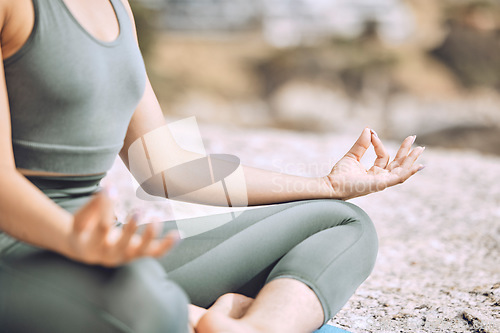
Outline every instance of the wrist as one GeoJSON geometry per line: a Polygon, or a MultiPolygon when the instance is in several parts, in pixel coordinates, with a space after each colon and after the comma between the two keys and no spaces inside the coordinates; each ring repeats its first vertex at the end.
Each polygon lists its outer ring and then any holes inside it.
{"type": "Polygon", "coordinates": [[[53,241],[51,246],[53,250],[67,257],[72,258],[74,257],[74,249],[72,245],[71,238],[72,229],[74,218],[72,214],[68,213],[64,215],[64,222],[60,224],[60,229],[56,236],[53,237],[53,241]]]}
{"type": "Polygon", "coordinates": [[[317,177],[316,180],[318,184],[318,189],[317,194],[319,199],[330,199],[335,198],[333,189],[330,182],[329,181],[328,176],[323,176],[325,177],[317,177]]]}
{"type": "Polygon", "coordinates": [[[302,177],[300,178],[296,178],[291,181],[286,188],[285,192],[289,193],[292,197],[289,200],[300,200],[323,199],[332,199],[332,192],[324,178],[325,177],[302,177]]]}
{"type": "Polygon", "coordinates": [[[332,179],[330,175],[325,176],[319,178],[319,179],[322,185],[322,189],[321,191],[322,195],[326,198],[342,200],[346,199],[340,195],[338,189],[337,191],[338,186],[335,186],[336,182],[332,179]]]}

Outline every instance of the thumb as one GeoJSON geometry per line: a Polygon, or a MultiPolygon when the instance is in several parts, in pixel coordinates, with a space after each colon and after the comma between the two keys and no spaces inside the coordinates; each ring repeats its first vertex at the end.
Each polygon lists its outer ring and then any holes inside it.
{"type": "Polygon", "coordinates": [[[346,154],[345,156],[351,157],[357,159],[355,160],[360,161],[364,154],[370,146],[371,142],[371,133],[369,128],[365,128],[362,132],[360,136],[355,143],[351,148],[346,154]]]}
{"type": "Polygon", "coordinates": [[[74,214],[73,231],[78,232],[76,233],[83,231],[91,222],[95,224],[100,215],[101,208],[104,203],[106,195],[101,191],[96,194],[84,205],[74,214]]]}

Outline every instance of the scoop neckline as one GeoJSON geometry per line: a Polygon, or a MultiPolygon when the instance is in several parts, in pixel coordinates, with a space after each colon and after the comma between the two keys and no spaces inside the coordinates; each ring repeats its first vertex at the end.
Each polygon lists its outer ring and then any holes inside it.
{"type": "Polygon", "coordinates": [[[71,19],[89,38],[95,42],[104,46],[113,46],[117,44],[120,40],[123,34],[123,29],[122,22],[116,8],[115,0],[108,0],[111,5],[114,12],[116,21],[118,25],[119,31],[118,36],[114,40],[110,41],[105,41],[100,39],[96,37],[91,33],[78,21],[69,8],[66,4],[64,0],[59,0],[59,1],[71,19]]]}

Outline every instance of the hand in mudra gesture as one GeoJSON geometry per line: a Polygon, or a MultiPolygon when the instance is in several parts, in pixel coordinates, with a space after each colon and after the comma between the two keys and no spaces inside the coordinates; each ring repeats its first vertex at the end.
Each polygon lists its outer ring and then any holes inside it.
{"type": "Polygon", "coordinates": [[[179,239],[178,232],[171,232],[162,239],[156,239],[156,233],[153,223],[149,223],[141,235],[137,234],[137,216],[131,216],[123,228],[114,227],[114,214],[112,201],[105,192],[101,191],[93,196],[91,200],[74,214],[72,229],[69,236],[66,255],[75,260],[88,264],[92,264],[110,267],[114,267],[124,264],[140,257],[149,256],[158,257],[163,255],[175,245],[179,239]]]}
{"type": "Polygon", "coordinates": [[[415,140],[415,136],[409,136],[402,143],[394,159],[390,163],[390,157],[382,142],[376,134],[368,128],[365,128],[356,142],[346,155],[336,163],[329,175],[325,176],[325,180],[330,187],[332,192],[332,197],[345,200],[356,197],[379,191],[391,186],[402,183],[425,166],[415,163],[424,150],[424,146],[410,149],[415,140]],[[371,144],[373,146],[377,156],[373,166],[368,170],[359,162],[371,144]]]}

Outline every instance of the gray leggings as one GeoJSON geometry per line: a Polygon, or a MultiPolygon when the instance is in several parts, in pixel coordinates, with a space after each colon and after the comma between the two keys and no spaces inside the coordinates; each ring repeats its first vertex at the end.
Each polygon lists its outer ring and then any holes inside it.
{"type": "MultiPolygon", "coordinates": [[[[72,261],[55,253],[17,242],[4,247],[0,255],[0,328],[9,332],[185,332],[187,328],[187,302],[208,308],[221,294],[232,292],[255,296],[265,283],[278,278],[287,277],[302,281],[315,292],[322,304],[326,321],[338,312],[373,269],[377,251],[377,239],[375,230],[368,216],[358,206],[338,200],[309,200],[262,207],[246,211],[227,224],[199,235],[187,238],[160,260],[145,258],[114,269],[86,265],[72,261]]],[[[72,211],[87,199],[90,192],[72,191],[69,199],[55,199],[60,205],[72,211]]],[[[165,231],[176,223],[168,220],[165,224],[165,231]]]]}

